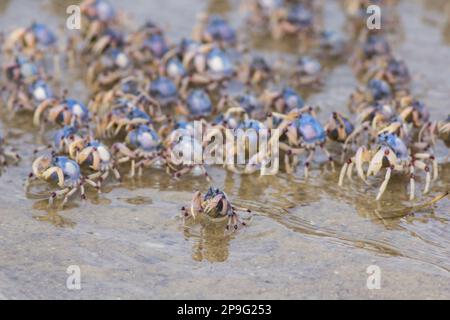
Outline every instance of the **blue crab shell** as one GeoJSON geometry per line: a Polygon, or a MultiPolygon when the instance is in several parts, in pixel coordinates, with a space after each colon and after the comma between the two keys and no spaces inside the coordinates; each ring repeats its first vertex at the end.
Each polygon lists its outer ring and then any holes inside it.
{"type": "Polygon", "coordinates": [[[148,49],[152,52],[152,54],[158,58],[160,58],[168,51],[168,47],[164,38],[162,34],[157,33],[149,36],[144,42],[144,47],[148,49]]]}
{"type": "Polygon", "coordinates": [[[144,119],[148,121],[150,123],[152,123],[152,121],[151,117],[147,113],[136,107],[131,107],[128,112],[127,114],[127,118],[131,120],[134,119],[144,119]]]}
{"type": "Polygon", "coordinates": [[[233,65],[230,58],[226,52],[218,48],[212,48],[207,55],[207,65],[209,69],[213,74],[217,74],[223,76],[231,76],[234,71],[233,65]]]}
{"type": "Polygon", "coordinates": [[[325,142],[326,138],[326,133],[324,129],[320,123],[316,118],[309,114],[305,113],[300,116],[295,120],[294,124],[298,131],[299,136],[303,139],[303,141],[309,144],[320,143],[325,142]]]}
{"type": "Polygon", "coordinates": [[[151,82],[149,90],[150,95],[156,99],[160,102],[164,104],[172,102],[176,100],[178,96],[178,92],[176,86],[172,80],[166,77],[160,77],[151,82]]]}
{"type": "Polygon", "coordinates": [[[287,18],[288,22],[299,26],[300,27],[307,27],[305,28],[312,26],[312,25],[314,18],[312,11],[305,7],[304,5],[298,4],[293,7],[293,8],[289,10],[287,18]]]}
{"type": "MultiPolygon", "coordinates": [[[[73,115],[77,116],[82,122],[85,122],[89,120],[89,111],[87,107],[85,105],[78,101],[74,99],[67,99],[63,101],[63,103],[73,115]]],[[[61,119],[63,118],[58,118],[59,121],[63,120],[61,119]]],[[[60,117],[64,116],[61,113],[60,117]]]]}
{"type": "Polygon", "coordinates": [[[136,96],[139,94],[139,83],[137,80],[133,79],[128,79],[120,84],[121,91],[126,94],[130,94],[136,96]]]}
{"type": "Polygon", "coordinates": [[[54,146],[59,147],[61,141],[69,138],[77,133],[77,128],[73,126],[64,126],[64,127],[56,131],[53,137],[54,146]]]}
{"type": "Polygon", "coordinates": [[[206,31],[214,40],[219,41],[224,41],[230,44],[234,43],[236,40],[236,34],[233,28],[229,24],[226,20],[219,16],[214,15],[209,18],[208,23],[206,27],[206,31]]]}
{"type": "Polygon", "coordinates": [[[304,102],[302,98],[293,88],[287,87],[282,90],[281,96],[287,107],[287,110],[290,111],[290,110],[298,108],[299,109],[304,107],[304,102]]]}
{"type": "Polygon", "coordinates": [[[184,66],[180,60],[176,57],[173,57],[167,62],[166,67],[166,72],[169,77],[176,78],[180,78],[185,76],[186,74],[186,70],[184,66]]]}
{"type": "Polygon", "coordinates": [[[318,60],[308,56],[304,56],[299,59],[297,63],[297,69],[301,72],[308,75],[315,75],[321,72],[322,68],[321,64],[318,60]]]}
{"type": "MultiPolygon", "coordinates": [[[[81,177],[81,173],[79,165],[74,161],[65,156],[57,156],[52,159],[52,166],[54,166],[62,169],[64,175],[65,185],[72,185],[80,181],[81,177]]],[[[55,182],[58,178],[56,173],[53,173],[51,177],[55,182]]]]}
{"type": "Polygon", "coordinates": [[[247,113],[251,113],[255,111],[262,110],[263,106],[262,104],[255,95],[251,94],[240,94],[242,95],[238,95],[235,99],[238,103],[247,113]]]}
{"type": "Polygon", "coordinates": [[[148,126],[145,125],[141,125],[129,132],[126,139],[129,144],[135,148],[141,149],[146,152],[158,151],[161,145],[160,139],[156,132],[148,126]]]}
{"type": "Polygon", "coordinates": [[[212,112],[212,103],[208,94],[204,90],[200,89],[197,89],[192,91],[189,95],[187,99],[187,106],[191,115],[197,117],[210,115],[212,112]]]}
{"type": "Polygon", "coordinates": [[[46,25],[38,23],[34,23],[30,28],[31,31],[34,35],[38,43],[43,46],[50,46],[56,43],[56,37],[54,34],[46,25]]]}
{"type": "Polygon", "coordinates": [[[392,133],[383,133],[378,136],[378,142],[382,145],[387,146],[394,151],[396,155],[400,160],[404,160],[408,159],[408,150],[405,143],[396,134],[392,133]]]}
{"type": "Polygon", "coordinates": [[[254,57],[253,57],[250,64],[250,68],[253,70],[258,70],[266,72],[270,72],[271,70],[270,66],[268,64],[264,58],[260,56],[256,56],[254,57]]]}
{"type": "Polygon", "coordinates": [[[390,87],[388,83],[382,80],[375,79],[371,79],[373,80],[370,80],[367,86],[375,101],[377,101],[387,99],[391,97],[392,96],[392,92],[390,87]]]}
{"type": "Polygon", "coordinates": [[[342,53],[345,47],[345,41],[343,37],[337,32],[329,30],[326,30],[320,33],[320,47],[326,50],[330,50],[333,54],[338,54],[342,53]]]}
{"type": "Polygon", "coordinates": [[[37,102],[41,102],[50,98],[54,96],[50,87],[45,81],[41,80],[38,80],[29,86],[29,92],[37,102]]]}
{"type": "Polygon", "coordinates": [[[390,46],[385,37],[379,35],[371,34],[373,35],[369,35],[365,42],[363,46],[363,51],[366,57],[370,59],[371,58],[378,55],[388,54],[391,51],[390,46]]]}
{"type": "Polygon", "coordinates": [[[97,19],[104,22],[108,22],[116,18],[116,12],[114,8],[108,1],[102,0],[95,0],[89,7],[89,12],[87,13],[88,17],[92,20],[97,19]]]}

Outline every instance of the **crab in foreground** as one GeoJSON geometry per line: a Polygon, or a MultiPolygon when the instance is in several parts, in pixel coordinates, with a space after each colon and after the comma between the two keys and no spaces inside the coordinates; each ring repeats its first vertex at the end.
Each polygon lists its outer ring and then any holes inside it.
{"type": "Polygon", "coordinates": [[[339,186],[343,186],[345,175],[351,180],[352,172],[355,167],[359,177],[368,184],[367,177],[372,176],[376,176],[383,168],[386,169],[385,177],[377,195],[375,200],[380,200],[385,191],[393,173],[397,172],[403,174],[409,175],[410,181],[410,200],[414,199],[415,193],[416,169],[424,171],[426,175],[426,180],[423,194],[429,193],[431,181],[438,179],[438,167],[437,162],[434,156],[426,153],[411,153],[407,148],[406,144],[395,134],[383,132],[378,136],[378,147],[372,150],[363,146],[358,149],[354,157],[350,158],[344,165],[341,170],[339,178],[339,186]],[[367,176],[364,172],[364,163],[368,163],[367,176]]]}
{"type": "Polygon", "coordinates": [[[83,177],[79,165],[74,161],[65,156],[52,156],[40,156],[32,163],[32,172],[30,173],[26,182],[26,188],[27,192],[32,181],[36,180],[51,181],[56,182],[59,190],[51,192],[51,194],[48,200],[50,205],[52,205],[55,199],[60,197],[64,197],[61,207],[62,207],[66,204],[70,197],[80,190],[82,199],[85,199],[85,185],[88,184],[96,188],[97,184],[93,181],[87,178],[83,177]]]}
{"type": "Polygon", "coordinates": [[[242,221],[238,214],[239,211],[251,213],[249,209],[239,207],[232,205],[225,192],[224,192],[219,189],[210,187],[206,194],[202,195],[198,190],[194,195],[189,208],[183,207],[182,212],[185,220],[189,218],[195,219],[200,215],[206,216],[215,221],[222,221],[227,220],[227,224],[226,229],[230,231],[238,230],[240,227],[248,225],[245,221],[242,221]]]}

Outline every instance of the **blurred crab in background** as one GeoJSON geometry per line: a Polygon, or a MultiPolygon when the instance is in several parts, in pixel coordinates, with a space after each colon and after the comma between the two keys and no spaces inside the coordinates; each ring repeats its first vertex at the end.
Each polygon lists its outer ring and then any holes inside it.
{"type": "Polygon", "coordinates": [[[35,109],[33,120],[34,125],[39,126],[41,123],[41,118],[44,113],[46,113],[45,119],[51,123],[63,125],[83,126],[87,126],[89,121],[90,115],[88,108],[82,103],[74,99],[66,98],[57,98],[51,97],[39,103],[41,104],[35,109]]]}
{"type": "Polygon", "coordinates": [[[295,109],[300,109],[304,107],[304,100],[293,88],[289,87],[285,87],[278,90],[266,89],[261,96],[261,100],[266,106],[266,110],[273,110],[276,112],[285,114],[295,109]]]}
{"type": "Polygon", "coordinates": [[[89,64],[86,74],[86,80],[88,85],[92,88],[91,90],[95,91],[99,88],[105,89],[109,89],[122,79],[128,76],[131,72],[132,61],[130,61],[129,54],[123,49],[115,47],[110,47],[100,57],[89,64]]]}
{"type": "Polygon", "coordinates": [[[132,49],[131,53],[134,59],[141,65],[147,65],[156,66],[163,58],[170,49],[169,45],[164,34],[163,30],[151,21],[148,21],[135,32],[130,35],[129,43],[132,49]]]}
{"type": "Polygon", "coordinates": [[[9,160],[12,160],[12,163],[17,163],[21,159],[18,153],[14,152],[13,149],[10,148],[6,146],[6,142],[3,136],[1,134],[0,137],[0,168],[9,164],[9,160]]]}
{"type": "Polygon", "coordinates": [[[154,165],[159,165],[164,163],[164,160],[162,156],[162,143],[156,131],[149,126],[141,124],[131,128],[126,137],[126,143],[114,143],[111,149],[112,153],[116,160],[116,164],[120,164],[130,162],[131,166],[130,172],[129,174],[130,178],[134,177],[136,168],[138,169],[138,176],[142,175],[144,167],[151,167],[154,165]]]}
{"type": "Polygon", "coordinates": [[[413,200],[415,196],[415,191],[416,169],[424,171],[426,175],[426,180],[423,193],[425,194],[429,192],[431,181],[438,179],[438,167],[437,162],[434,156],[427,153],[415,153],[411,154],[406,145],[397,135],[392,133],[383,132],[378,135],[378,147],[374,149],[368,149],[364,146],[359,148],[354,157],[350,158],[344,165],[341,170],[339,180],[339,186],[343,186],[344,179],[346,175],[351,180],[352,172],[355,167],[359,177],[365,182],[368,183],[367,177],[377,175],[384,167],[386,170],[385,177],[377,195],[376,200],[380,200],[386,189],[392,174],[396,172],[409,175],[410,181],[410,200],[413,200]],[[364,166],[365,162],[369,164],[367,171],[367,176],[364,172],[364,166]]]}
{"type": "MultiPolygon", "coordinates": [[[[450,148],[450,114],[445,120],[441,121],[435,121],[424,124],[420,131],[418,136],[418,140],[419,148],[423,148],[423,144],[434,146],[436,143],[436,139],[441,139],[448,148],[450,148]]],[[[446,163],[450,158],[450,150],[447,150],[447,154],[444,160],[446,163]]]]}
{"type": "Polygon", "coordinates": [[[222,85],[232,77],[235,73],[235,67],[230,57],[227,52],[213,44],[205,44],[201,45],[191,44],[188,48],[183,57],[183,64],[188,71],[189,75],[183,82],[182,89],[181,87],[182,92],[186,92],[189,85],[196,85],[205,86],[207,90],[211,91],[216,89],[222,85]]]}
{"type": "Polygon", "coordinates": [[[188,117],[190,119],[196,119],[205,118],[211,115],[213,111],[213,105],[210,98],[208,93],[202,89],[194,89],[188,93],[185,103],[179,104],[178,103],[177,110],[178,113],[188,117]]]}
{"type": "Polygon", "coordinates": [[[72,160],[65,156],[58,156],[52,155],[50,156],[40,156],[32,163],[32,170],[26,182],[27,193],[31,184],[35,180],[52,181],[57,183],[59,190],[51,192],[51,194],[48,200],[50,205],[52,205],[55,199],[60,197],[64,197],[61,207],[62,207],[66,204],[70,197],[80,190],[82,199],[85,199],[85,185],[88,184],[97,189],[97,184],[93,181],[82,176],[80,168],[76,161],[72,160]]]}
{"type": "Polygon", "coordinates": [[[51,52],[54,57],[54,65],[56,69],[59,65],[59,55],[57,45],[57,39],[54,33],[44,24],[34,22],[30,26],[13,30],[6,38],[2,47],[5,52],[10,54],[18,50],[20,52],[36,60],[44,60],[46,52],[51,52]]]}
{"type": "Polygon", "coordinates": [[[193,40],[205,43],[210,43],[215,42],[223,47],[230,46],[234,46],[236,43],[236,32],[225,19],[217,15],[213,15],[209,16],[205,13],[198,15],[198,24],[194,27],[193,36],[193,40]]]}
{"type": "Polygon", "coordinates": [[[393,103],[393,94],[390,86],[386,81],[375,79],[371,79],[366,87],[360,86],[351,94],[348,106],[351,113],[358,113],[374,104],[378,103],[383,104],[389,104],[393,103]]]}
{"type": "Polygon", "coordinates": [[[253,56],[249,62],[244,62],[238,66],[238,73],[237,77],[246,84],[253,85],[259,85],[263,84],[274,77],[273,72],[271,66],[267,62],[262,56],[253,56]]]}
{"type": "Polygon", "coordinates": [[[323,70],[320,62],[316,59],[309,56],[304,56],[298,60],[293,73],[291,76],[297,86],[316,86],[321,84],[323,80],[323,70]]]}
{"type": "Polygon", "coordinates": [[[238,214],[238,211],[250,213],[251,211],[245,208],[241,208],[231,204],[226,193],[219,189],[210,187],[205,195],[203,195],[198,191],[195,193],[191,202],[189,209],[182,207],[182,213],[185,219],[191,218],[196,219],[199,215],[206,216],[215,221],[220,221],[227,220],[227,224],[226,229],[230,231],[238,230],[240,227],[248,225],[245,221],[242,221],[238,214]]]}

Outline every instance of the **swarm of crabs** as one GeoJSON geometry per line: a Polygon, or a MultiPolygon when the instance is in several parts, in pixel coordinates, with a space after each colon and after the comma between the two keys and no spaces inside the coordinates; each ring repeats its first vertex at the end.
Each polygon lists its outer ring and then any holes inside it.
{"type": "MultiPolygon", "coordinates": [[[[439,176],[439,167],[448,162],[449,156],[438,160],[434,147],[440,142],[450,148],[450,119],[431,120],[427,105],[411,92],[411,75],[405,62],[394,53],[386,35],[382,30],[368,31],[361,22],[365,15],[366,0],[351,0],[343,2],[343,8],[353,25],[351,42],[338,32],[324,29],[321,5],[316,1],[253,0],[246,3],[249,31],[278,39],[297,37],[299,43],[309,46],[311,54],[299,56],[297,61],[276,63],[246,49],[237,31],[222,16],[202,14],[199,18],[191,38],[185,38],[178,42],[171,42],[161,28],[150,21],[133,30],[128,30],[126,16],[104,0],[84,0],[81,5],[83,28],[77,33],[71,32],[64,44],[45,24],[34,23],[6,34],[1,45],[2,57],[1,99],[3,108],[12,116],[26,117],[44,133],[49,131],[53,137],[49,145],[37,149],[26,185],[27,190],[32,187],[35,180],[47,181],[53,190],[48,194],[50,205],[59,197],[63,207],[76,193],[85,198],[85,188],[92,188],[100,192],[109,181],[142,176],[145,169],[164,170],[175,179],[184,179],[186,175],[202,176],[210,182],[207,163],[187,160],[202,157],[204,147],[211,142],[212,134],[233,135],[236,129],[254,129],[269,135],[268,142],[279,144],[279,160],[272,173],[302,174],[305,179],[322,165],[340,171],[336,183],[343,187],[346,181],[353,181],[354,172],[361,181],[378,189],[376,199],[382,198],[390,180],[403,174],[410,180],[407,190],[410,200],[414,200],[419,184],[423,194],[428,193],[439,176]],[[323,63],[346,58],[360,83],[349,98],[348,114],[309,106],[297,91],[300,86],[319,90],[328,72],[323,63]],[[81,101],[68,90],[60,89],[61,70],[70,70],[76,65],[85,66],[83,72],[90,97],[88,101],[81,101]],[[317,111],[330,113],[326,124],[318,120],[317,111]],[[174,161],[173,152],[183,153],[183,161],[174,161]],[[197,134],[194,120],[201,124],[204,134],[197,134]],[[382,176],[381,185],[376,185],[372,176],[382,176]]],[[[191,204],[182,209],[185,218],[194,218],[199,215],[228,219],[227,229],[235,229],[246,224],[238,216],[239,210],[221,189],[210,188],[205,195],[196,192],[191,204]]],[[[265,161],[273,155],[268,147],[243,165],[225,163],[225,168],[239,174],[266,174],[265,161]]],[[[0,167],[19,162],[21,157],[0,137],[0,167]]],[[[246,148],[245,140],[243,146],[231,148],[232,155],[246,148]]],[[[395,7],[395,1],[388,1],[384,5],[395,7]]],[[[220,155],[225,151],[219,148],[214,151],[220,155]]],[[[393,17],[387,23],[396,24],[393,17]]]]}

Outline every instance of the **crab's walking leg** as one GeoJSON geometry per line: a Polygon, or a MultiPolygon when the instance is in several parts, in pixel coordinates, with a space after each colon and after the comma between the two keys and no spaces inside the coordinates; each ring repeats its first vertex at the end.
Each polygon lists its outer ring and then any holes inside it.
{"type": "Polygon", "coordinates": [[[381,197],[385,191],[391,176],[392,170],[393,170],[392,167],[388,167],[390,168],[387,168],[385,178],[381,186],[378,194],[376,198],[377,201],[380,200],[381,197]]]}
{"type": "Polygon", "coordinates": [[[304,167],[304,173],[305,179],[308,179],[309,175],[309,167],[314,156],[316,150],[312,149],[310,151],[309,149],[309,154],[305,162],[304,167]]]}
{"type": "Polygon", "coordinates": [[[414,164],[411,164],[410,169],[410,201],[414,200],[415,196],[415,168],[414,164]]]}
{"type": "Polygon", "coordinates": [[[78,188],[79,187],[75,187],[73,188],[69,191],[66,194],[61,205],[61,208],[63,208],[66,204],[71,196],[77,192],[78,188]]]}
{"type": "Polygon", "coordinates": [[[340,172],[338,185],[342,187],[343,185],[344,179],[347,171],[351,169],[349,169],[349,164],[353,162],[352,161],[350,158],[348,161],[344,163],[343,167],[342,167],[340,172]]]}
{"type": "Polygon", "coordinates": [[[70,188],[64,188],[66,189],[59,190],[52,193],[48,200],[48,205],[51,206],[53,205],[55,197],[56,198],[62,196],[66,194],[70,191],[70,188]]]}

